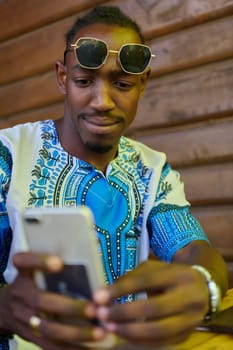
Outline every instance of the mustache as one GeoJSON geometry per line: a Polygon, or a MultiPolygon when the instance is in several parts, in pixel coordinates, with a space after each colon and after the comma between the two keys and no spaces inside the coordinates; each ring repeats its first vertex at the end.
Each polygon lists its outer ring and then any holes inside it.
{"type": "Polygon", "coordinates": [[[98,118],[108,119],[116,122],[120,122],[124,121],[124,118],[122,116],[113,114],[114,113],[98,112],[92,112],[88,113],[80,113],[78,116],[78,118],[89,120],[87,119],[98,118]]]}

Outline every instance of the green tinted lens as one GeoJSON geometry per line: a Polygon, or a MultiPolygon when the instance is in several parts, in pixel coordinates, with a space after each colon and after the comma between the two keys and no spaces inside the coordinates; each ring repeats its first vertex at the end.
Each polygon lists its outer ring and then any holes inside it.
{"type": "Polygon", "coordinates": [[[141,45],[134,44],[130,44],[122,47],[121,51],[120,49],[119,57],[122,67],[126,72],[131,73],[142,73],[147,67],[150,62],[151,56],[151,52],[149,48],[149,47],[141,45]]]}
{"type": "Polygon", "coordinates": [[[84,38],[79,40],[78,45],[76,49],[76,54],[79,62],[81,66],[92,69],[95,69],[101,66],[106,58],[108,51],[105,43],[101,41],[93,39],[88,38],[84,38]]]}

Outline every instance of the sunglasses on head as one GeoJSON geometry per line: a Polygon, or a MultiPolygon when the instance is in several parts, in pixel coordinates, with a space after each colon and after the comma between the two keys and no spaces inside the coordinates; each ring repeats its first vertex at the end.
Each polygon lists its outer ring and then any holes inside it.
{"type": "MultiPolygon", "coordinates": [[[[109,50],[106,42],[95,38],[87,37],[82,37],[77,40],[76,43],[70,45],[74,50],[75,55],[79,65],[83,68],[90,69],[97,69],[102,67],[105,63],[110,53],[117,54],[118,61],[123,71],[130,74],[139,74],[144,72],[149,65],[152,58],[157,56],[152,53],[150,47],[142,44],[136,44],[132,43],[123,45],[118,51],[114,50],[109,50]]],[[[66,55],[67,51],[70,51],[71,49],[65,51],[64,55],[66,55]]]]}

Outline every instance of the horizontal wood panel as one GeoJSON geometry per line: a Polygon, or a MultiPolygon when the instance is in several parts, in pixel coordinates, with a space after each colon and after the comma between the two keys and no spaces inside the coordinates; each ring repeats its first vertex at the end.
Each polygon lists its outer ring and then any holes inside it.
{"type": "Polygon", "coordinates": [[[208,0],[190,0],[186,1],[182,0],[165,0],[161,1],[145,0],[136,0],[138,1],[130,0],[115,0],[110,2],[113,5],[120,6],[124,11],[135,19],[143,30],[146,37],[149,38],[161,35],[172,31],[172,32],[183,29],[183,28],[197,24],[220,17],[233,14],[233,0],[216,0],[212,1],[208,0]]]}
{"type": "Polygon", "coordinates": [[[0,129],[11,127],[17,124],[28,122],[33,122],[39,120],[53,119],[53,120],[58,118],[62,116],[63,114],[64,106],[64,102],[59,102],[61,103],[56,103],[43,107],[32,110],[27,111],[17,114],[12,117],[2,118],[0,118],[0,129]]]}
{"type": "Polygon", "coordinates": [[[36,76],[23,81],[20,81],[12,85],[9,85],[4,88],[0,86],[0,105],[2,102],[1,111],[1,116],[5,117],[9,115],[31,109],[40,108],[56,102],[61,101],[63,97],[59,90],[57,86],[55,73],[56,72],[52,71],[47,73],[36,76]]]}
{"type": "Polygon", "coordinates": [[[228,15],[233,12],[233,0],[217,0],[213,1],[205,0],[191,0],[187,1],[179,0],[165,0],[161,1],[141,0],[118,0],[114,1],[88,0],[53,0],[53,2],[37,0],[24,0],[23,3],[17,0],[9,0],[0,2],[0,40],[4,40],[9,37],[12,37],[41,26],[48,23],[81,11],[97,4],[116,5],[120,7],[128,14],[137,19],[148,36],[156,35],[176,29],[180,29],[186,26],[191,25],[216,18],[221,16],[228,15]],[[11,24],[9,27],[9,18],[11,18],[11,24]]]}
{"type": "Polygon", "coordinates": [[[150,43],[153,52],[157,54],[156,58],[151,61],[152,75],[159,76],[166,73],[170,73],[179,70],[197,66],[223,59],[233,57],[232,31],[233,29],[233,15],[225,18],[210,22],[180,31],[164,36],[153,39],[150,43]]]}
{"type": "Polygon", "coordinates": [[[226,204],[233,204],[233,183],[232,179],[233,175],[233,161],[228,163],[224,163],[194,167],[179,169],[181,175],[181,179],[184,181],[187,198],[193,205],[226,204]]]}
{"type": "Polygon", "coordinates": [[[142,136],[134,135],[137,140],[146,144],[154,149],[165,152],[168,156],[169,160],[175,167],[193,164],[199,164],[205,162],[217,162],[220,160],[233,160],[233,117],[224,119],[213,120],[181,127],[177,127],[151,130],[148,135],[143,135],[143,131],[141,132],[142,136]]]}
{"type": "Polygon", "coordinates": [[[25,0],[21,1],[17,0],[0,1],[0,41],[5,40],[10,37],[16,36],[44,25],[48,23],[73,14],[73,13],[77,13],[96,4],[100,4],[107,1],[101,0],[55,0],[51,1],[43,0],[25,0]],[[9,18],[10,20],[10,26],[9,23],[9,18]]]}
{"type": "Polygon", "coordinates": [[[139,106],[137,117],[130,130],[136,129],[149,128],[153,126],[170,125],[189,122],[207,116],[214,116],[226,113],[233,113],[233,101],[232,97],[233,75],[233,58],[232,59],[212,64],[170,75],[153,79],[148,82],[147,88],[139,106]],[[144,118],[140,118],[143,114],[144,118]]]}
{"type": "Polygon", "coordinates": [[[65,47],[65,40],[64,35],[73,23],[73,19],[65,18],[65,19],[32,32],[27,35],[19,37],[19,38],[5,42],[0,45],[0,66],[5,68],[1,73],[0,84],[8,84],[13,81],[40,74],[53,69],[54,63],[57,59],[63,59],[63,54],[65,47]]]}
{"type": "MultiPolygon", "coordinates": [[[[153,74],[160,75],[166,73],[233,56],[233,50],[231,30],[233,25],[233,16],[226,19],[222,19],[170,34],[161,38],[155,38],[151,43],[153,51],[157,53],[157,58],[152,60],[151,66],[153,74]],[[192,45],[189,45],[191,40],[192,45]]],[[[15,39],[13,44],[11,40],[0,44],[0,67],[6,67],[1,71],[0,78],[0,84],[8,84],[11,82],[52,69],[54,63],[57,58],[62,59],[64,48],[64,34],[75,20],[71,17],[41,28],[28,34],[15,39]]]]}
{"type": "Polygon", "coordinates": [[[202,207],[192,207],[191,211],[197,218],[200,222],[204,230],[209,238],[212,245],[217,248],[226,259],[233,261],[233,205],[226,206],[222,206],[202,207]]]}

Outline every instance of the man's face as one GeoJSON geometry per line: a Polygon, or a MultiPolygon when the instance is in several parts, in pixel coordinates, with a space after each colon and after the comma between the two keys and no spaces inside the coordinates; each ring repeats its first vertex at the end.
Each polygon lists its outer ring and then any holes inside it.
{"type": "MultiPolygon", "coordinates": [[[[121,68],[117,60],[117,54],[111,52],[106,62],[100,69],[86,69],[79,66],[73,51],[69,51],[66,56],[66,62],[65,66],[57,65],[57,72],[60,88],[65,95],[65,121],[66,133],[72,140],[74,146],[82,152],[94,151],[98,153],[112,152],[116,152],[119,139],[127,127],[131,124],[135,117],[139,98],[144,89],[148,75],[148,71],[139,75],[127,74],[121,68]]],[[[137,33],[131,29],[122,27],[102,24],[97,23],[87,26],[80,30],[77,34],[75,40],[82,37],[91,37],[103,40],[107,43],[109,49],[118,51],[122,45],[129,43],[141,43],[140,39],[137,33]]]]}

